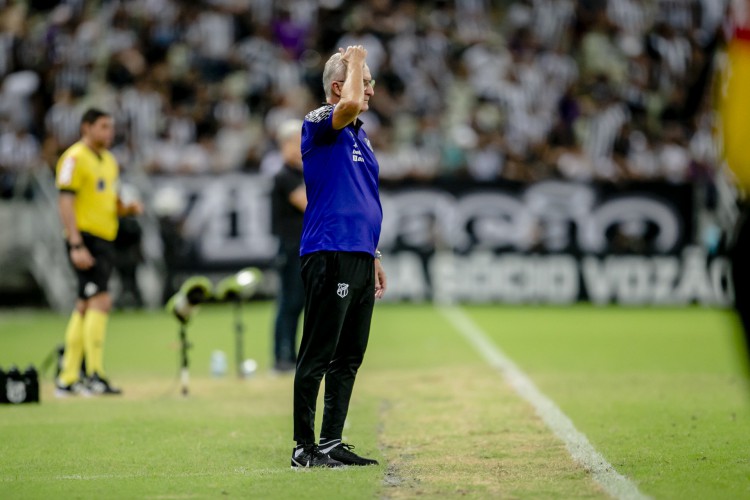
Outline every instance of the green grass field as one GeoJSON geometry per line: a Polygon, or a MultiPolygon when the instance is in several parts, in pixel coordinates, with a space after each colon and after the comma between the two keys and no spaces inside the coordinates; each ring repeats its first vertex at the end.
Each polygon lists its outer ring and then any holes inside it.
{"type": "MultiPolygon", "coordinates": [[[[105,357],[110,378],[125,389],[124,397],[54,399],[50,375],[43,380],[41,405],[0,406],[0,499],[10,498],[321,498],[607,498],[606,494],[527,404],[433,306],[377,305],[369,351],[357,381],[344,436],[363,453],[380,459],[380,467],[295,472],[290,469],[292,378],[269,373],[271,303],[252,303],[243,311],[247,326],[245,354],[259,361],[259,371],[249,380],[209,375],[210,352],[221,348],[233,360],[233,319],[230,307],[205,306],[191,325],[191,395],[182,398],[177,381],[178,353],[176,322],[161,312],[125,312],[112,315],[105,357]]],[[[644,494],[658,499],[750,498],[750,391],[730,312],[703,309],[655,310],[578,307],[555,308],[468,306],[461,309],[551,398],[617,471],[629,478],[644,494]]],[[[38,364],[61,339],[67,318],[43,311],[0,312],[0,366],[38,364]]]]}

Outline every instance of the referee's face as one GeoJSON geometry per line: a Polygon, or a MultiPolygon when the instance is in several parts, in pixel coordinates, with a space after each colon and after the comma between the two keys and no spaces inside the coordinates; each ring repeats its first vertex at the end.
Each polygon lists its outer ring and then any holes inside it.
{"type": "Polygon", "coordinates": [[[113,141],[114,135],[114,125],[112,117],[108,116],[102,116],[93,123],[88,125],[87,129],[84,129],[84,133],[87,134],[93,145],[97,148],[105,149],[110,147],[113,141]]]}

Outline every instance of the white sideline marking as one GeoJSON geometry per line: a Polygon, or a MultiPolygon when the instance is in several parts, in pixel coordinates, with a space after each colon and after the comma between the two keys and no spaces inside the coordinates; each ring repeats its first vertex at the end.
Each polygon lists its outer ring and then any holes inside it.
{"type": "Polygon", "coordinates": [[[573,423],[554,402],[541,392],[526,374],[506,355],[487,336],[460,308],[452,306],[443,306],[438,309],[452,324],[455,328],[485,359],[493,367],[500,371],[506,380],[516,393],[531,404],[550,430],[563,441],[573,459],[592,475],[594,480],[612,497],[623,500],[648,499],[637,487],[634,483],[616,471],[612,465],[593,447],[584,434],[577,430],[573,423]]]}

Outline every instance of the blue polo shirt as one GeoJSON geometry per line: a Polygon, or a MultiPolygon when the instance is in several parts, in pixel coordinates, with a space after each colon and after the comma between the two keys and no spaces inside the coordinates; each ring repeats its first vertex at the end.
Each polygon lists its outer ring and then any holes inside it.
{"type": "Polygon", "coordinates": [[[382,220],[382,209],[379,196],[378,181],[379,167],[370,143],[359,119],[340,130],[335,130],[332,125],[334,105],[327,104],[309,113],[303,122],[301,148],[308,203],[304,216],[300,255],[321,251],[365,252],[374,255],[379,240],[382,220]]]}

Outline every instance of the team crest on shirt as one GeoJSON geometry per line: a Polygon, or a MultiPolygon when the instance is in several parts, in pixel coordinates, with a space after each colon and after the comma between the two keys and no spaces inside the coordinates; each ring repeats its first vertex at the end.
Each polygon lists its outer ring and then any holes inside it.
{"type": "Polygon", "coordinates": [[[338,295],[342,298],[347,297],[348,293],[349,284],[345,283],[338,283],[337,295],[338,295]]]}
{"type": "Polygon", "coordinates": [[[372,145],[371,144],[369,140],[369,138],[365,137],[364,140],[366,144],[371,151],[373,151],[372,145]]]}

